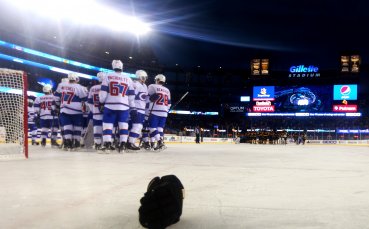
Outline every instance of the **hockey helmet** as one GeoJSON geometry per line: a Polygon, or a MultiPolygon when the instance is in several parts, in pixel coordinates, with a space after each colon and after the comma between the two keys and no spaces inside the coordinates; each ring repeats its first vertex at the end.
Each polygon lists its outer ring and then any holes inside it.
{"type": "Polygon", "coordinates": [[[113,60],[112,63],[112,67],[114,70],[119,69],[119,70],[123,70],[123,64],[121,60],[113,60]]]}
{"type": "Polygon", "coordinates": [[[43,92],[46,93],[51,93],[52,89],[52,86],[47,84],[47,86],[46,84],[43,88],[43,92]]]}
{"type": "Polygon", "coordinates": [[[34,101],[31,99],[26,100],[28,101],[28,105],[31,106],[34,104],[34,101]]]}
{"type": "Polygon", "coordinates": [[[155,82],[160,82],[165,83],[166,82],[166,78],[163,74],[159,74],[155,76],[155,82]]]}
{"type": "Polygon", "coordinates": [[[79,81],[79,77],[78,77],[77,73],[73,72],[69,72],[71,73],[68,73],[68,80],[70,81],[74,81],[78,82],[79,81]]]}
{"type": "Polygon", "coordinates": [[[137,70],[135,74],[138,79],[144,81],[146,81],[148,76],[146,72],[143,70],[137,70]]]}
{"type": "Polygon", "coordinates": [[[99,82],[102,82],[105,76],[105,73],[103,72],[99,72],[98,74],[97,72],[97,77],[99,82]]]}

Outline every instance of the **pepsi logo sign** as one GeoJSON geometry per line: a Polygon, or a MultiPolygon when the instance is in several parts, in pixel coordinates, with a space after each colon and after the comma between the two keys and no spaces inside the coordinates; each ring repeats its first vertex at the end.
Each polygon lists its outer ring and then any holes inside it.
{"type": "Polygon", "coordinates": [[[357,100],[358,92],[358,86],[355,84],[343,84],[341,85],[334,85],[334,89],[333,92],[334,96],[334,100],[346,100],[344,101],[351,100],[357,100]]]}
{"type": "Polygon", "coordinates": [[[342,95],[349,95],[351,92],[351,88],[347,85],[345,85],[341,87],[340,92],[342,95]]]}

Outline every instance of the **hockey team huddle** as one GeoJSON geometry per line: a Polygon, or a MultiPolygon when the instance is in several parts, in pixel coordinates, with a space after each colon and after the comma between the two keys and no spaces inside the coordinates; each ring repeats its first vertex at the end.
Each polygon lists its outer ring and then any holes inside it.
{"type": "Polygon", "coordinates": [[[86,133],[87,125],[91,117],[93,124],[93,132],[95,149],[107,152],[114,150],[121,152],[128,150],[139,150],[143,148],[147,150],[160,150],[166,147],[163,140],[165,123],[171,104],[171,98],[170,91],[165,87],[166,77],[161,74],[155,75],[155,83],[148,86],[145,83],[148,77],[147,73],[143,70],[136,71],[137,81],[123,74],[123,63],[119,60],[113,60],[112,65],[114,72],[105,73],[100,72],[96,75],[100,83],[88,89],[79,84],[79,76],[75,73],[69,73],[67,79],[63,79],[53,94],[51,85],[46,85],[42,88],[45,95],[36,98],[34,102],[29,99],[28,110],[28,122],[32,137],[32,144],[36,144],[37,129],[35,125],[35,118],[39,119],[41,130],[41,146],[45,146],[48,133],[51,130],[51,145],[61,147],[66,150],[78,150],[81,146],[81,141],[86,133]],[[63,141],[61,146],[57,142],[57,133],[59,126],[63,141]],[[137,147],[138,138],[140,143],[137,147]]]}

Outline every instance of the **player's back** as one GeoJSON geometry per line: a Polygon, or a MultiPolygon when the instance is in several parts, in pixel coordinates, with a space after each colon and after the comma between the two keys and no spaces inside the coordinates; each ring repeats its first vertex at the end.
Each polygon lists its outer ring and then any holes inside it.
{"type": "Polygon", "coordinates": [[[101,85],[95,85],[90,89],[88,97],[88,102],[90,105],[90,110],[91,110],[93,114],[99,114],[101,113],[100,110],[99,93],[101,88],[101,85]]]}
{"type": "Polygon", "coordinates": [[[61,92],[61,87],[68,85],[69,85],[69,82],[63,82],[59,83],[55,92],[54,93],[55,98],[56,102],[56,104],[59,108],[61,104],[60,105],[61,101],[61,95],[60,90],[61,92]]]}
{"type": "Polygon", "coordinates": [[[99,95],[100,103],[105,104],[105,107],[112,110],[128,110],[130,107],[129,95],[134,95],[133,81],[128,77],[118,72],[107,73],[102,83],[101,88],[99,95]]]}
{"type": "Polygon", "coordinates": [[[146,84],[142,83],[138,81],[134,81],[135,95],[135,106],[137,111],[144,114],[145,112],[146,103],[146,99],[148,91],[146,84]]]}
{"type": "Polygon", "coordinates": [[[35,103],[34,105],[38,112],[41,119],[53,119],[53,110],[55,110],[55,98],[53,94],[48,94],[36,98],[35,103]]]}
{"type": "Polygon", "coordinates": [[[35,110],[34,106],[28,106],[28,123],[30,124],[34,124],[35,122],[34,123],[35,117],[35,110]]]}
{"type": "Polygon", "coordinates": [[[151,96],[155,94],[158,97],[154,103],[150,101],[149,108],[149,112],[151,109],[151,113],[155,115],[163,117],[167,117],[169,109],[171,105],[171,95],[169,89],[159,84],[150,84],[148,88],[148,95],[151,96]]]}
{"type": "Polygon", "coordinates": [[[76,83],[63,83],[58,86],[57,92],[60,96],[61,104],[61,113],[70,114],[82,114],[82,102],[84,102],[87,98],[87,89],[84,87],[76,83]]]}

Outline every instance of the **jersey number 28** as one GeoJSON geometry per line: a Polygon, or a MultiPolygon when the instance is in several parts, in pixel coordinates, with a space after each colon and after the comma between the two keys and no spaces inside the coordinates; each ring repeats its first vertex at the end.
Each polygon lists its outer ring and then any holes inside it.
{"type": "Polygon", "coordinates": [[[168,106],[169,101],[168,96],[168,95],[160,93],[157,93],[157,94],[159,97],[156,102],[157,105],[163,105],[168,106]]]}

